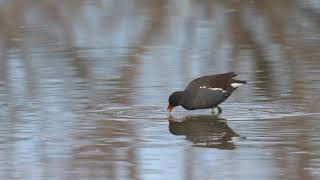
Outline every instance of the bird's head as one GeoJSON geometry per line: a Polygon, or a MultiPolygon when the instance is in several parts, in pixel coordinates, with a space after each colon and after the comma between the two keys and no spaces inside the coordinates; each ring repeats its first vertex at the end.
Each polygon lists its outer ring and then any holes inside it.
{"type": "Polygon", "coordinates": [[[169,96],[169,101],[168,99],[169,104],[167,108],[167,111],[170,113],[175,106],[177,106],[181,105],[184,93],[184,91],[177,91],[173,93],[169,96]]]}

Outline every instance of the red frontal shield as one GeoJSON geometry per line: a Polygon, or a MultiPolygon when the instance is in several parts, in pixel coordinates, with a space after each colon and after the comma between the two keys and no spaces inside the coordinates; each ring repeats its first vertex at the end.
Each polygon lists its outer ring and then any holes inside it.
{"type": "Polygon", "coordinates": [[[167,111],[170,113],[172,111],[173,107],[172,103],[171,105],[170,103],[167,108],[167,111]]]}

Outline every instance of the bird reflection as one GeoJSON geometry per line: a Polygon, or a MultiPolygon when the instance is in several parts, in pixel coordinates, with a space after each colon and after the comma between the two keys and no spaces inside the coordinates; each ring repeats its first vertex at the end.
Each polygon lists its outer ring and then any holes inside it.
{"type": "Polygon", "coordinates": [[[169,130],[171,134],[176,135],[183,135],[194,144],[192,145],[198,147],[213,148],[229,150],[235,149],[237,147],[231,141],[233,137],[239,137],[239,135],[232,130],[227,124],[224,119],[215,116],[205,115],[191,116],[187,116],[181,119],[176,119],[170,115],[168,118],[169,126],[169,130]]]}

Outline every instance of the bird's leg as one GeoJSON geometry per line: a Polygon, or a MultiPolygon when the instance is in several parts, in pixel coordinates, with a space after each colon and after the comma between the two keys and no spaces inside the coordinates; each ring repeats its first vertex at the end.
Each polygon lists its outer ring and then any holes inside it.
{"type": "Polygon", "coordinates": [[[222,109],[218,106],[217,106],[213,108],[211,112],[213,116],[214,115],[218,115],[222,113],[222,109]]]}

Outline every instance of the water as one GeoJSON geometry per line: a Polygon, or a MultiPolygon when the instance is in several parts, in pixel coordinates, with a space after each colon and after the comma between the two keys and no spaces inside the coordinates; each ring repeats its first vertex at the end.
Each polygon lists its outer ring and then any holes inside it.
{"type": "Polygon", "coordinates": [[[320,179],[320,172],[320,74],[320,49],[319,23],[320,4],[316,1],[193,1],[174,1],[164,0],[152,2],[142,0],[104,1],[28,1],[0,1],[3,10],[0,16],[0,144],[0,179],[235,179],[320,179]],[[248,80],[248,85],[240,87],[222,106],[223,112],[219,117],[211,117],[208,110],[187,111],[181,108],[175,108],[171,118],[166,111],[168,96],[174,91],[182,89],[190,80],[203,75],[227,72],[234,71],[239,73],[239,79],[248,80]]]}

